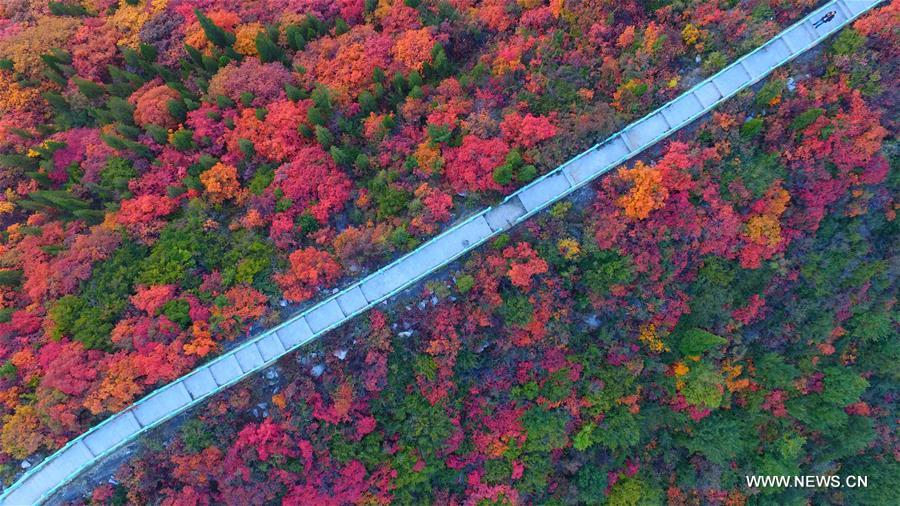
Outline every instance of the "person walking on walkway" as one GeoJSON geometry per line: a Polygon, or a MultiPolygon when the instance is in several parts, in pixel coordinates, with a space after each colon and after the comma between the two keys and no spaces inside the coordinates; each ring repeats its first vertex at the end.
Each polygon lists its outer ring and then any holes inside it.
{"type": "Polygon", "coordinates": [[[831,21],[836,15],[836,11],[833,10],[828,12],[821,18],[813,24],[813,27],[816,28],[831,21]]]}

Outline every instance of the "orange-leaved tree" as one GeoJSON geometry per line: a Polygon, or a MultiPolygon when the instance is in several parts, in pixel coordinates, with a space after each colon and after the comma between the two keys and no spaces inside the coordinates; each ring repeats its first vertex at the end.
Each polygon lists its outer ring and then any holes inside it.
{"type": "Polygon", "coordinates": [[[300,302],[311,298],[318,288],[332,285],[340,277],[341,267],[328,252],[311,247],[307,247],[293,252],[289,258],[291,266],[287,272],[276,275],[276,280],[283,289],[285,299],[294,302],[300,302]]]}

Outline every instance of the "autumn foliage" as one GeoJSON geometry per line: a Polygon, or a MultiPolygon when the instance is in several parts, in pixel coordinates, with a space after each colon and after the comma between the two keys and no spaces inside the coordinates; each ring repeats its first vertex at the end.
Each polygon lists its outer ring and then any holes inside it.
{"type": "Polygon", "coordinates": [[[129,99],[135,107],[134,114],[134,122],[140,126],[157,125],[166,128],[171,128],[177,125],[177,120],[170,115],[168,108],[169,101],[178,100],[179,96],[177,91],[163,84],[148,83],[145,87],[135,92],[129,99]]]}
{"type": "Polygon", "coordinates": [[[496,183],[492,177],[493,171],[502,164],[509,146],[501,139],[483,139],[473,135],[463,137],[460,147],[447,149],[444,156],[446,161],[445,172],[452,188],[458,192],[471,191],[502,190],[501,186],[496,183]]]}
{"type": "Polygon", "coordinates": [[[318,288],[330,286],[339,278],[341,271],[340,265],[333,259],[329,253],[313,248],[305,248],[293,252],[289,257],[290,269],[286,272],[275,277],[282,287],[285,293],[285,298],[294,302],[300,302],[311,298],[318,288]]]}
{"type": "MultiPolygon", "coordinates": [[[[299,307],[413,249],[458,219],[537,177],[669,99],[797,19],[814,2],[462,1],[338,1],[264,2],[155,0],[15,1],[0,2],[0,470],[4,483],[91,426],[259,329],[275,325],[299,307]]],[[[439,282],[424,282],[400,312],[389,305],[312,354],[302,354],[266,387],[233,389],[203,407],[201,427],[189,425],[162,450],[149,452],[92,495],[95,503],[448,503],[612,503],[741,504],[756,492],[734,487],[740,472],[794,474],[807,467],[864,469],[871,455],[892,463],[885,413],[895,322],[890,248],[896,211],[891,143],[897,116],[892,96],[897,48],[897,2],[889,2],[836,36],[814,62],[777,75],[653,155],[610,174],[571,206],[557,207],[493,242],[439,282]],[[835,447],[835,434],[864,435],[870,424],[877,437],[852,440],[820,463],[809,447],[835,447]]],[[[812,497],[809,501],[851,503],[856,499],[812,497]]]]}
{"type": "Polygon", "coordinates": [[[210,197],[211,202],[216,203],[221,203],[225,200],[235,198],[239,193],[241,187],[237,177],[237,171],[234,166],[218,163],[200,175],[200,180],[210,197]]]}

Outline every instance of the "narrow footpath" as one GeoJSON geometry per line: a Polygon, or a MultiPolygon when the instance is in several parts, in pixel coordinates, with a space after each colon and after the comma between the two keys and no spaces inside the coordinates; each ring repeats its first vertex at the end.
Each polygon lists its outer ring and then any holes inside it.
{"type": "Polygon", "coordinates": [[[63,486],[103,458],[147,431],[273,363],[280,358],[404,290],[495,236],[514,226],[585,185],[702,116],[725,100],[762,79],[775,69],[815,46],[847,24],[878,4],[882,0],[832,0],[753,51],[663,106],[507,197],[501,204],[485,209],[447,230],[413,251],[277,326],[251,338],[241,345],[153,392],[78,437],[31,469],[0,495],[2,505],[25,505],[42,503],[63,486]]]}

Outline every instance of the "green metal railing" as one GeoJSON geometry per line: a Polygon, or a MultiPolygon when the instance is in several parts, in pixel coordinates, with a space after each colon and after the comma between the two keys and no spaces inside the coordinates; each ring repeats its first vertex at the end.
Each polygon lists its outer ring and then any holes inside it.
{"type": "MultiPolygon", "coordinates": [[[[235,357],[236,353],[269,337],[326,304],[336,302],[339,297],[399,265],[422,249],[475,220],[482,219],[494,209],[515,204],[520,195],[550,177],[559,177],[565,168],[585,156],[589,156],[599,148],[624,136],[636,125],[656,114],[662,115],[662,110],[672,103],[697,90],[732,68],[803,23],[807,23],[824,10],[832,8],[842,9],[847,18],[836,24],[828,33],[816,36],[804,47],[791,51],[790,55],[771,67],[761,75],[750,79],[734,91],[721,97],[677,125],[672,125],[640,146],[629,147],[626,153],[582,180],[574,183],[569,180],[569,187],[544,203],[521,214],[510,226],[520,223],[594,180],[598,177],[705,114],[725,100],[767,76],[771,71],[814,46],[882,1],[880,0],[857,1],[833,0],[824,4],[814,12],[784,30],[765,45],[752,51],[721,71],[699,83],[683,94],[551,171],[506,197],[500,204],[488,208],[464,220],[423,244],[417,249],[403,256],[280,324],[261,333],[217,358],[200,366],[186,375],[150,393],[125,410],[108,418],[71,441],[28,471],[0,495],[2,504],[20,504],[17,498],[36,497],[35,502],[39,503],[48,499],[64,485],[105,457],[142,434],[252,374],[269,366],[283,356],[410,287],[414,283],[449,264],[507,228],[492,230],[492,234],[471,243],[438,265],[419,275],[406,280],[401,286],[374,300],[365,300],[369,303],[325,328],[313,332],[310,338],[285,348],[283,353],[252,368],[224,383],[133,432],[117,443],[95,455],[84,443],[85,437],[98,431],[121,417],[134,416],[133,411],[148,400],[178,385],[202,368],[208,368],[227,359],[235,357]],[[72,450],[80,444],[92,457],[49,486],[40,476],[42,472],[51,473],[48,467],[68,451],[72,450]],[[847,3],[856,6],[865,5],[864,10],[848,9],[847,3]],[[42,487],[29,496],[27,491],[30,486],[42,487]]],[[[46,476],[46,480],[53,480],[53,476],[46,476]]]]}

